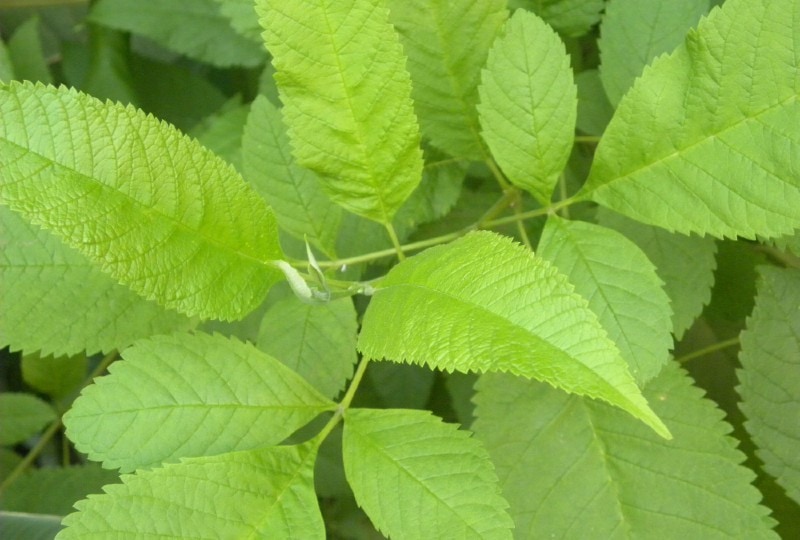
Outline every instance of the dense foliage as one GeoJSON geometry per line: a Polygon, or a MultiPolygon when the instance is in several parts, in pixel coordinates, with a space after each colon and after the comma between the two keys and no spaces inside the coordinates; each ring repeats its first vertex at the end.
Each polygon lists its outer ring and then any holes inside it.
{"type": "Polygon", "coordinates": [[[800,6],[795,0],[423,0],[98,0],[90,5],[0,9],[0,418],[0,536],[11,538],[488,538],[788,538],[800,536],[800,6]]]}

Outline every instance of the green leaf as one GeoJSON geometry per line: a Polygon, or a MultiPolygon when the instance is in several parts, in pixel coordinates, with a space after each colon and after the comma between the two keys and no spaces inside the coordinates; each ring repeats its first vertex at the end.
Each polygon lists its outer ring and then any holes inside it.
{"type": "Polygon", "coordinates": [[[669,351],[672,346],[670,301],[652,264],[638,246],[616,231],[589,223],[564,220],[554,215],[549,217],[539,243],[538,254],[559,269],[575,286],[575,291],[588,300],[590,307],[611,339],[615,342],[640,387],[657,374],[669,359],[669,351]]]}
{"type": "Polygon", "coordinates": [[[40,21],[38,16],[32,16],[17,28],[14,34],[8,42],[8,55],[14,68],[14,74],[18,80],[39,81],[45,83],[50,83],[52,79],[45,59],[40,36],[40,21]]]}
{"type": "Polygon", "coordinates": [[[121,468],[124,472],[155,465],[182,457],[207,456],[279,443],[322,412],[333,409],[335,405],[284,365],[250,345],[220,336],[197,333],[155,337],[139,341],[121,354],[125,360],[111,365],[108,375],[85,389],[64,418],[67,434],[77,448],[109,468],[121,468]]]}
{"type": "Polygon", "coordinates": [[[112,276],[141,295],[188,314],[225,319],[240,318],[260,303],[270,286],[283,277],[269,262],[282,256],[277,239],[277,226],[269,208],[229,165],[175,129],[131,107],[97,100],[70,89],[13,83],[0,89],[0,201],[41,227],[49,229],[112,276]]]}
{"type": "Polygon", "coordinates": [[[672,330],[676,340],[680,340],[710,301],[716,265],[715,257],[717,250],[716,242],[712,237],[687,236],[671,233],[663,229],[643,224],[601,208],[597,212],[600,224],[615,229],[637,244],[655,266],[658,276],[664,283],[664,289],[671,301],[672,315],[672,330]]]}
{"type": "Polygon", "coordinates": [[[251,40],[260,41],[260,36],[261,30],[255,10],[253,0],[215,0],[219,5],[220,13],[229,19],[231,25],[237,32],[251,40]]]}
{"type": "Polygon", "coordinates": [[[321,181],[315,173],[296,164],[292,156],[289,140],[278,109],[264,96],[259,95],[252,104],[243,135],[242,146],[244,176],[269,203],[274,210],[280,227],[301,240],[307,239],[332,258],[336,253],[335,246],[343,213],[341,208],[333,203],[321,187],[321,181]]]}
{"type": "Polygon", "coordinates": [[[426,411],[358,409],[351,409],[346,412],[343,440],[343,456],[346,475],[358,502],[379,530],[390,537],[416,539],[449,538],[511,538],[513,523],[506,512],[507,504],[499,494],[496,475],[483,447],[465,431],[458,430],[456,425],[446,424],[426,411]]]}
{"type": "Polygon", "coordinates": [[[209,457],[186,459],[179,464],[171,464],[159,469],[123,476],[121,485],[105,486],[106,494],[94,495],[76,504],[78,511],[66,517],[63,523],[68,527],[57,536],[58,540],[130,536],[168,538],[280,538],[325,539],[325,531],[313,487],[313,467],[317,447],[309,443],[299,446],[283,446],[209,457]]]}
{"type": "Polygon", "coordinates": [[[352,374],[358,356],[355,349],[358,328],[356,311],[350,298],[337,299],[323,304],[305,304],[292,295],[278,301],[269,307],[262,320],[257,341],[258,348],[277,359],[303,377],[325,396],[335,397],[352,374]]]}
{"type": "Polygon", "coordinates": [[[47,424],[56,418],[54,411],[47,403],[32,395],[23,393],[2,392],[0,396],[0,424],[2,428],[0,432],[0,445],[12,445],[23,441],[37,434],[47,424]]]}
{"type": "Polygon", "coordinates": [[[574,84],[569,60],[561,40],[539,17],[519,9],[506,24],[504,35],[496,40],[489,53],[486,67],[481,77],[479,114],[483,137],[500,167],[512,183],[529,191],[541,202],[546,204],[550,200],[554,186],[568,159],[572,145],[577,111],[577,90],[574,84]]]}
{"type": "Polygon", "coordinates": [[[469,234],[447,246],[433,248],[397,264],[379,284],[365,314],[358,345],[364,356],[420,364],[449,371],[501,371],[544,381],[566,391],[605,400],[627,411],[667,438],[669,433],[644,400],[624,361],[584,299],[576,294],[566,278],[547,262],[506,238],[487,231],[469,234]]]}
{"type": "Polygon", "coordinates": [[[61,528],[61,516],[11,512],[2,511],[0,514],[0,534],[4,538],[16,538],[28,540],[52,540],[61,528]]]}
{"type": "Polygon", "coordinates": [[[74,503],[92,493],[100,490],[104,485],[117,482],[119,476],[116,472],[103,469],[96,463],[78,466],[42,468],[32,470],[15,480],[14,487],[3,494],[2,503],[3,510],[65,516],[73,511],[74,503]]]}
{"type": "Polygon", "coordinates": [[[412,96],[423,134],[437,147],[452,155],[480,159],[484,154],[476,110],[480,72],[485,63],[489,49],[507,18],[508,14],[505,0],[389,0],[390,18],[399,33],[406,53],[413,84],[412,96]]]}
{"type": "MultiPolygon", "coordinates": [[[[137,339],[159,333],[188,329],[194,323],[190,319],[144,299],[99,270],[86,258],[65,245],[54,236],[29,224],[8,208],[0,206],[0,315],[0,345],[29,353],[40,350],[42,354],[74,355],[82,351],[91,354],[124,348],[137,339]]],[[[48,384],[60,384],[50,373],[44,374],[48,384]]]]}
{"type": "Polygon", "coordinates": [[[578,198],[592,200],[639,221],[684,233],[696,232],[721,237],[772,237],[787,234],[800,226],[800,175],[797,163],[800,145],[797,127],[800,123],[800,77],[800,52],[795,30],[800,22],[800,6],[793,0],[730,0],[712,12],[672,55],[660,57],[649,67],[622,100],[597,150],[590,175],[578,198]]]}
{"type": "Polygon", "coordinates": [[[14,72],[14,68],[6,45],[1,38],[0,41],[0,83],[6,83],[16,78],[14,72]]]}
{"type": "Polygon", "coordinates": [[[265,32],[264,39],[273,59],[284,115],[295,156],[299,164],[318,173],[332,200],[353,213],[386,224],[420,181],[422,169],[419,130],[412,106],[410,77],[405,69],[406,60],[398,36],[388,20],[388,10],[381,0],[341,0],[334,3],[320,0],[282,1],[258,0],[257,6],[265,32]]]}
{"type": "Polygon", "coordinates": [[[224,159],[235,167],[237,171],[243,172],[241,155],[243,130],[249,114],[250,106],[242,104],[239,96],[230,100],[215,113],[207,117],[194,127],[189,134],[218,156],[224,159]]]}
{"type": "Polygon", "coordinates": [[[650,61],[662,53],[670,52],[683,42],[688,30],[696,25],[700,18],[709,11],[709,0],[610,0],[607,5],[601,28],[601,38],[598,43],[601,57],[600,76],[608,97],[612,104],[617,105],[621,98],[650,61]]]}
{"type": "Polygon", "coordinates": [[[424,409],[428,405],[436,377],[436,372],[419,365],[409,364],[399,364],[388,362],[378,362],[370,365],[367,375],[374,389],[375,394],[385,408],[424,409]]]}
{"type": "Polygon", "coordinates": [[[92,5],[89,20],[112,28],[144,36],[172,51],[221,67],[239,65],[254,67],[264,62],[266,58],[258,40],[249,39],[234,31],[227,17],[220,13],[220,7],[215,0],[171,0],[167,2],[150,2],[144,10],[139,0],[100,0],[92,5]]]}
{"type": "Polygon", "coordinates": [[[786,491],[788,496],[800,503],[800,399],[800,270],[761,266],[759,270],[760,278],[756,299],[756,306],[747,322],[747,328],[741,335],[741,351],[739,357],[743,368],[737,371],[741,385],[737,388],[742,398],[740,407],[747,419],[745,426],[758,447],[756,453],[764,463],[764,467],[786,491]]]}
{"type": "Polygon", "coordinates": [[[577,90],[578,103],[576,124],[578,129],[592,136],[601,136],[613,115],[614,111],[606,96],[597,70],[587,70],[578,74],[575,79],[577,90]]]}
{"type": "Polygon", "coordinates": [[[599,22],[604,6],[604,0],[508,0],[511,8],[522,8],[530,10],[546,21],[550,25],[564,35],[574,37],[580,36],[587,33],[592,26],[599,22]]]}
{"type": "Polygon", "coordinates": [[[672,361],[645,387],[645,394],[675,436],[668,442],[638,424],[629,422],[624,414],[605,405],[557,392],[545,385],[503,375],[484,375],[478,383],[475,433],[485,443],[495,465],[520,538],[621,538],[686,539],[775,538],[767,509],[759,504],[761,496],[751,483],[755,475],[741,464],[745,456],[735,448],[735,441],[728,435],[732,428],[723,421],[724,414],[693,385],[690,378],[672,361]]]}
{"type": "Polygon", "coordinates": [[[87,376],[88,361],[86,355],[82,353],[74,356],[43,356],[36,353],[24,355],[21,362],[22,378],[27,385],[39,392],[44,393],[55,398],[62,398],[77,390],[87,376]]]}

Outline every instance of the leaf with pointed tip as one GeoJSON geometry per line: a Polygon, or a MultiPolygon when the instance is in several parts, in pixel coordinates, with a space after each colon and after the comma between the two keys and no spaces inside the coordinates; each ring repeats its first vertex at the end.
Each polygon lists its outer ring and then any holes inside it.
{"type": "Polygon", "coordinates": [[[0,445],[12,445],[23,441],[35,435],[49,422],[56,418],[54,411],[48,403],[30,394],[13,392],[2,392],[0,396],[0,424],[2,428],[0,432],[0,445]]]}
{"type": "Polygon", "coordinates": [[[747,328],[741,335],[741,351],[739,357],[743,367],[737,371],[741,385],[737,388],[742,398],[740,408],[747,418],[745,425],[757,446],[756,453],[763,460],[765,468],[796,502],[800,503],[800,386],[800,270],[775,268],[764,266],[759,269],[760,278],[754,311],[747,321],[747,328]]]}
{"type": "Polygon", "coordinates": [[[456,425],[444,423],[427,411],[359,409],[351,409],[346,412],[343,439],[343,455],[345,472],[358,502],[379,530],[390,537],[424,539],[441,538],[510,539],[513,523],[506,512],[507,504],[500,495],[492,465],[482,446],[465,431],[458,430],[456,425]]]}
{"type": "Polygon", "coordinates": [[[382,0],[338,0],[334,3],[320,0],[257,0],[257,6],[267,47],[272,55],[285,119],[295,156],[299,164],[319,173],[332,200],[355,214],[386,224],[420,181],[422,169],[419,128],[413,111],[410,76],[405,69],[406,60],[397,34],[389,22],[388,11],[382,0]]]}
{"type": "Polygon", "coordinates": [[[65,245],[54,236],[26,222],[22,217],[0,205],[0,317],[0,347],[10,346],[11,350],[22,350],[28,353],[39,351],[43,354],[74,355],[82,351],[91,354],[124,348],[137,339],[155,334],[188,329],[194,324],[191,319],[142,298],[98,269],[87,259],[65,245]]]}
{"type": "Polygon", "coordinates": [[[258,305],[271,285],[283,278],[281,273],[269,265],[269,261],[282,258],[273,214],[260,197],[243,181],[231,166],[173,128],[133,108],[99,100],[71,89],[14,83],[0,87],[0,201],[30,221],[54,233],[68,245],[77,249],[111,276],[143,296],[187,314],[226,319],[240,318],[258,305]]]}
{"type": "Polygon", "coordinates": [[[484,154],[476,108],[478,97],[477,89],[481,71],[490,48],[508,16],[505,0],[390,0],[389,5],[391,22],[396,26],[408,58],[408,66],[413,82],[412,96],[423,134],[437,147],[452,155],[478,159],[484,154]]]}
{"type": "Polygon", "coordinates": [[[657,374],[669,359],[669,350],[672,346],[671,325],[671,313],[668,297],[662,288],[662,283],[646,255],[632,242],[616,231],[589,223],[565,220],[553,215],[548,218],[539,243],[538,255],[549,261],[575,284],[575,291],[588,300],[590,309],[594,312],[611,339],[615,342],[640,387],[657,374]]]}
{"type": "Polygon", "coordinates": [[[590,199],[634,219],[686,234],[693,232],[721,237],[773,237],[788,234],[800,226],[800,138],[797,127],[800,123],[800,45],[795,31],[800,23],[800,5],[794,0],[728,0],[689,32],[685,43],[670,55],[657,58],[623,98],[598,147],[589,177],[577,200],[590,199]]]}
{"type": "Polygon", "coordinates": [[[645,394],[676,437],[668,442],[638,424],[629,422],[623,413],[606,405],[557,392],[543,384],[502,375],[483,375],[477,384],[475,435],[483,440],[497,468],[503,491],[510,504],[518,538],[629,538],[776,539],[768,509],[760,505],[761,495],[751,484],[755,475],[742,465],[745,455],[736,449],[722,411],[704,396],[675,362],[671,362],[645,387],[645,394]]]}
{"type": "Polygon", "coordinates": [[[500,167],[512,183],[530,192],[541,202],[546,204],[550,199],[559,175],[563,170],[572,147],[577,111],[577,91],[564,45],[556,33],[538,17],[523,10],[518,10],[506,24],[504,35],[497,39],[491,49],[481,77],[479,114],[483,137],[500,167]]]}
{"type": "Polygon", "coordinates": [[[709,0],[612,0],[607,5],[601,27],[601,38],[598,42],[601,60],[599,71],[603,86],[611,103],[616,105],[644,68],[652,59],[665,52],[670,52],[682,43],[687,33],[709,9],[709,0]]]}
{"type": "Polygon", "coordinates": [[[566,391],[605,400],[627,411],[667,438],[669,433],[644,399],[617,348],[609,338],[585,300],[576,293],[568,280],[546,261],[506,238],[489,232],[470,233],[447,246],[435,247],[399,263],[379,282],[364,317],[358,348],[367,357],[419,364],[450,371],[501,371],[544,381],[566,391]]]}
{"type": "Polygon", "coordinates": [[[324,397],[299,376],[281,363],[250,345],[218,335],[197,333],[155,337],[137,342],[122,353],[124,360],[111,365],[109,373],[84,390],[64,417],[68,435],[78,449],[110,468],[120,468],[124,472],[186,457],[212,455],[279,443],[319,414],[333,409],[336,405],[324,397]]]}
{"type": "Polygon", "coordinates": [[[297,446],[283,446],[182,460],[180,464],[170,464],[158,469],[122,476],[122,484],[107,485],[103,495],[92,495],[75,505],[78,511],[66,517],[63,522],[67,528],[56,537],[61,540],[128,536],[170,538],[279,538],[325,539],[325,530],[313,486],[313,467],[317,449],[313,442],[297,446]]]}

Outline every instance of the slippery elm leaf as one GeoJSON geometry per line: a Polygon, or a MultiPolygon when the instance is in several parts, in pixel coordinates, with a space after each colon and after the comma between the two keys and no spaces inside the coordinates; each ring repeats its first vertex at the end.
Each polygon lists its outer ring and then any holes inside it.
{"type": "Polygon", "coordinates": [[[730,437],[731,426],[724,421],[724,413],[697,388],[676,362],[671,362],[644,388],[644,393],[674,435],[674,440],[664,440],[609,406],[558,392],[543,384],[498,374],[483,375],[477,383],[475,433],[484,443],[495,464],[504,493],[510,504],[518,538],[576,538],[665,539],[695,538],[725,540],[731,538],[776,539],[768,509],[761,505],[761,495],[753,486],[754,473],[742,465],[745,455],[736,449],[736,441],[730,437]]]}
{"type": "Polygon", "coordinates": [[[272,538],[325,539],[325,528],[314,491],[313,468],[317,450],[316,444],[312,442],[297,446],[283,446],[223,454],[218,456],[186,459],[177,464],[170,464],[158,469],[122,476],[122,484],[106,485],[104,494],[91,496],[75,505],[78,511],[64,518],[66,529],[57,536],[58,540],[94,538],[113,538],[125,536],[171,538],[272,538]]]}
{"type": "Polygon", "coordinates": [[[647,256],[631,241],[616,231],[589,223],[565,220],[553,215],[548,218],[538,246],[538,255],[551,262],[575,285],[575,290],[584,297],[611,339],[615,342],[640,387],[657,374],[669,359],[669,351],[672,345],[670,300],[662,288],[662,283],[647,256]]]}
{"type": "Polygon", "coordinates": [[[210,318],[239,319],[259,304],[272,284],[283,277],[269,262],[282,258],[274,216],[264,202],[231,166],[172,127],[132,107],[98,100],[69,88],[13,83],[0,87],[0,201],[32,222],[56,234],[62,241],[81,252],[106,273],[144,297],[187,314],[210,318]]]}
{"type": "Polygon", "coordinates": [[[258,0],[256,5],[264,31],[263,36],[276,70],[275,77],[283,105],[283,115],[298,164],[318,173],[331,199],[353,213],[384,224],[388,223],[420,181],[423,166],[419,131],[411,98],[411,79],[405,68],[406,59],[396,31],[389,22],[388,9],[381,0],[293,0],[258,0]]]}
{"type": "Polygon", "coordinates": [[[198,333],[159,336],[137,342],[122,353],[123,359],[111,365],[109,373],[84,390],[64,417],[67,433],[77,448],[109,468],[120,468],[123,472],[150,467],[183,457],[206,456],[276,444],[280,442],[321,413],[333,409],[335,404],[323,396],[298,375],[276,360],[248,344],[221,336],[198,333]]]}
{"type": "Polygon", "coordinates": [[[56,418],[55,413],[50,405],[42,400],[30,394],[11,392],[2,392],[0,396],[0,424],[2,428],[0,432],[0,445],[12,445],[23,441],[35,435],[48,423],[56,418]]]}
{"type": "Polygon", "coordinates": [[[796,269],[782,269],[764,266],[759,268],[759,279],[755,307],[747,322],[747,328],[741,335],[741,351],[739,356],[742,366],[737,372],[740,383],[738,391],[742,398],[740,408],[747,418],[745,425],[757,446],[756,453],[764,461],[764,467],[793,500],[800,503],[800,385],[800,271],[796,269]]]}
{"type": "Polygon", "coordinates": [[[800,22],[800,5],[794,0],[728,0],[690,31],[684,44],[670,55],[656,59],[623,98],[596,151],[589,177],[577,200],[592,200],[634,219],[686,234],[694,232],[719,237],[774,237],[788,234],[800,226],[800,138],[797,127],[800,123],[800,43],[795,36],[800,22]]]}
{"type": "Polygon", "coordinates": [[[480,75],[490,48],[508,16],[505,0],[391,0],[388,4],[390,11],[390,19],[397,29],[408,58],[408,67],[413,83],[412,96],[423,134],[437,147],[452,155],[481,160],[484,152],[476,108],[480,75]]]}
{"type": "Polygon", "coordinates": [[[577,91],[563,43],[555,32],[540,18],[523,10],[518,10],[506,24],[503,35],[497,39],[490,50],[486,66],[481,75],[479,114],[483,137],[500,167],[513,184],[530,192],[544,205],[550,200],[554,186],[567,161],[572,147],[577,111],[577,91]]]}
{"type": "Polygon", "coordinates": [[[357,501],[380,531],[394,538],[422,539],[441,538],[510,539],[513,523],[506,512],[507,504],[500,495],[492,464],[482,446],[465,431],[457,429],[457,425],[444,423],[427,411],[358,409],[351,409],[346,412],[342,446],[345,472],[357,501]]]}
{"type": "Polygon", "coordinates": [[[466,372],[502,371],[547,382],[566,391],[604,400],[621,408],[648,424],[662,436],[669,437],[669,433],[645,401],[619,352],[584,299],[576,293],[568,280],[546,261],[506,238],[489,232],[470,233],[447,246],[435,247],[399,263],[379,282],[364,316],[358,347],[365,357],[428,365],[433,368],[466,372]]]}

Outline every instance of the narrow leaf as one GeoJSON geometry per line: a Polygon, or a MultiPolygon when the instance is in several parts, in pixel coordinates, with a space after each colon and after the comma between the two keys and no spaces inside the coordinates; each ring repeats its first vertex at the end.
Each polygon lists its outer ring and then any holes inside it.
{"type": "Polygon", "coordinates": [[[601,38],[598,43],[601,57],[600,76],[607,95],[612,104],[618,104],[622,96],[652,59],[665,52],[670,52],[682,43],[687,33],[709,9],[709,0],[611,0],[607,5],[601,28],[601,38]]]}
{"type": "Polygon", "coordinates": [[[301,446],[284,446],[184,460],[179,464],[171,464],[159,469],[122,477],[123,484],[106,486],[102,495],[93,495],[75,505],[78,511],[66,517],[63,522],[68,527],[57,536],[58,540],[119,537],[124,536],[171,538],[280,538],[325,539],[325,530],[313,487],[313,470],[316,448],[309,443],[301,446]]]}
{"type": "Polygon", "coordinates": [[[271,305],[262,319],[257,342],[258,348],[274,357],[303,377],[324,395],[332,398],[336,396],[350,377],[357,359],[356,344],[358,324],[356,311],[350,298],[337,299],[323,304],[307,304],[300,301],[294,296],[289,296],[271,305]]]}
{"type": "MultiPolygon", "coordinates": [[[[193,323],[191,319],[142,298],[98,269],[85,257],[65,245],[54,236],[26,222],[22,217],[0,205],[0,324],[0,346],[10,346],[11,350],[22,350],[28,353],[39,351],[43,354],[74,355],[82,351],[91,354],[123,349],[137,339],[155,334],[188,329],[193,323]]],[[[50,371],[45,378],[53,377],[50,371]]]]}
{"type": "Polygon", "coordinates": [[[497,162],[512,183],[529,191],[541,202],[546,204],[550,200],[554,186],[568,159],[572,145],[577,111],[577,90],[574,84],[568,56],[560,39],[539,17],[519,9],[506,24],[504,35],[493,44],[481,78],[479,111],[483,137],[497,162]]]}
{"type": "Polygon", "coordinates": [[[800,24],[800,4],[792,0],[730,0],[707,16],[674,53],[657,59],[622,100],[598,147],[590,175],[578,199],[590,199],[635,219],[681,233],[695,232],[720,237],[772,237],[788,234],[800,226],[800,175],[797,158],[800,153],[800,101],[800,52],[795,30],[800,24]]]}
{"type": "Polygon", "coordinates": [[[358,502],[379,530],[389,536],[398,538],[423,539],[439,538],[480,539],[511,538],[513,523],[506,512],[507,504],[500,495],[492,464],[482,446],[465,431],[458,430],[456,425],[444,423],[426,411],[351,409],[346,412],[343,440],[343,456],[346,475],[358,502]]]}
{"type": "Polygon", "coordinates": [[[331,202],[328,196],[322,189],[319,177],[313,172],[297,165],[291,154],[289,139],[278,109],[265,96],[258,96],[253,102],[244,132],[242,146],[244,176],[268,202],[275,212],[279,226],[302,241],[306,239],[332,258],[336,253],[335,247],[342,217],[342,209],[331,202]]]}
{"type": "Polygon", "coordinates": [[[476,159],[484,154],[476,110],[480,72],[485,63],[489,49],[507,18],[508,14],[505,0],[389,0],[391,22],[396,26],[408,58],[408,66],[413,82],[412,96],[423,134],[437,147],[452,155],[476,159]]]}
{"type": "Polygon", "coordinates": [[[540,380],[570,392],[605,400],[625,410],[646,423],[664,437],[670,434],[647,405],[617,348],[609,339],[585,300],[576,294],[566,278],[547,262],[506,238],[487,232],[469,234],[449,245],[432,248],[395,266],[379,284],[365,314],[358,345],[364,356],[420,364],[450,371],[501,371],[540,380]]]}
{"type": "Polygon", "coordinates": [[[355,214],[386,224],[420,181],[422,166],[419,130],[412,106],[410,77],[405,68],[406,60],[398,36],[388,20],[388,10],[381,0],[342,0],[332,3],[325,0],[300,0],[291,2],[258,0],[257,5],[267,47],[272,55],[286,123],[298,163],[320,174],[332,200],[355,214]]]}
{"type": "Polygon", "coordinates": [[[222,67],[241,65],[253,67],[263,63],[266,58],[258,40],[245,37],[233,30],[227,17],[220,13],[220,7],[215,0],[171,0],[167,2],[149,2],[146,10],[138,0],[100,0],[92,5],[89,20],[109,27],[142,35],[173,51],[222,67]]]}
{"type": "Polygon", "coordinates": [[[638,424],[629,422],[624,414],[605,405],[554,391],[546,385],[503,375],[484,375],[477,384],[475,432],[486,444],[511,507],[518,538],[624,538],[683,539],[777,538],[759,493],[751,484],[755,474],[741,465],[744,457],[729,434],[732,427],[723,421],[724,413],[707,400],[675,362],[671,362],[647,385],[644,393],[675,436],[668,442],[638,424]]]}
{"type": "Polygon", "coordinates": [[[122,353],[124,361],[113,363],[108,374],[85,389],[64,418],[68,436],[80,450],[109,468],[121,468],[123,472],[155,465],[182,457],[207,456],[279,443],[319,414],[334,408],[334,404],[325,398],[299,376],[276,360],[247,344],[220,336],[197,333],[155,337],[140,341],[122,353]]]}
{"type": "Polygon", "coordinates": [[[800,504],[800,382],[800,271],[762,266],[759,270],[760,277],[755,308],[747,323],[747,328],[741,335],[741,352],[739,356],[742,366],[738,373],[741,384],[738,389],[742,399],[740,406],[747,419],[745,426],[758,446],[757,455],[763,460],[766,471],[775,477],[790,497],[800,504]]]}
{"type": "Polygon", "coordinates": [[[638,247],[620,233],[589,223],[564,220],[556,216],[549,216],[540,240],[538,254],[559,269],[575,286],[575,291],[588,300],[590,309],[594,312],[611,339],[615,342],[640,387],[658,373],[669,358],[669,350],[672,346],[670,302],[652,264],[638,247]]]}
{"type": "Polygon", "coordinates": [[[54,411],[46,402],[30,394],[10,392],[2,392],[0,396],[0,424],[2,428],[0,432],[0,445],[11,445],[19,443],[37,434],[48,423],[56,418],[54,411]]]}
{"type": "Polygon", "coordinates": [[[267,206],[230,166],[175,129],[131,107],[100,101],[70,89],[13,83],[0,88],[0,201],[41,227],[51,230],[69,245],[79,250],[100,268],[141,295],[188,314],[229,319],[241,317],[260,303],[269,287],[283,276],[267,262],[281,257],[274,217],[267,206]]]}

